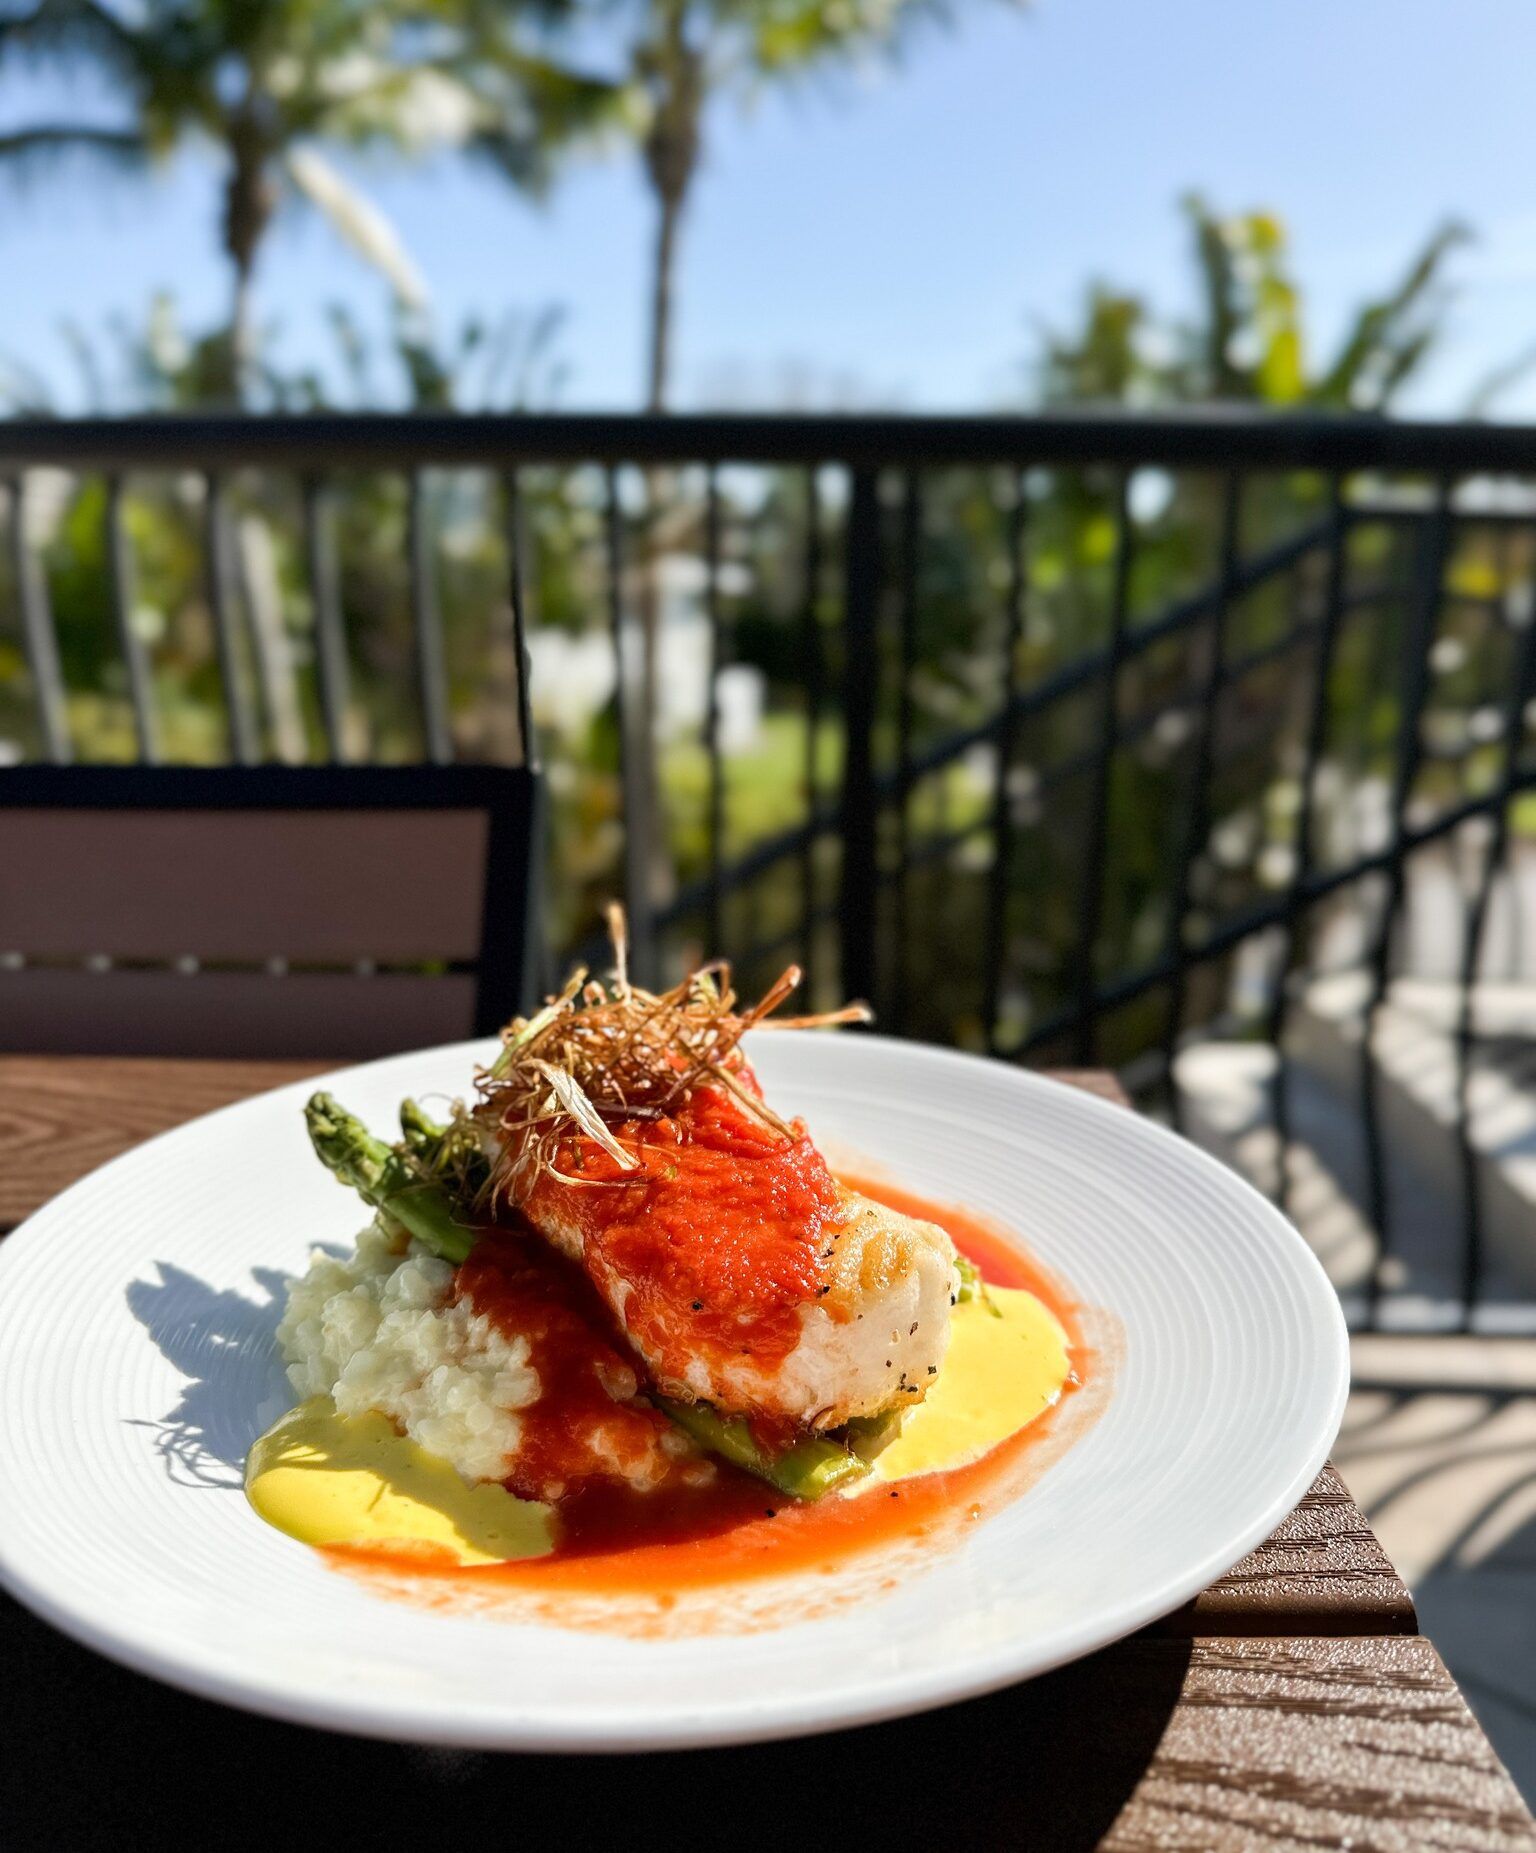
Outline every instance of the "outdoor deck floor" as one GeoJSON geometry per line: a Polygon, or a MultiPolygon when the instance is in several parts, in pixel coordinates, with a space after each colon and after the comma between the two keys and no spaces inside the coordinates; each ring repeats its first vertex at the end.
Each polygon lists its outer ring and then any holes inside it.
{"type": "Polygon", "coordinates": [[[1354,1344],[1355,1387],[1335,1455],[1340,1470],[1415,1597],[1422,1629],[1435,1643],[1527,1800],[1536,1797],[1536,1340],[1361,1338],[1354,1344]]]}

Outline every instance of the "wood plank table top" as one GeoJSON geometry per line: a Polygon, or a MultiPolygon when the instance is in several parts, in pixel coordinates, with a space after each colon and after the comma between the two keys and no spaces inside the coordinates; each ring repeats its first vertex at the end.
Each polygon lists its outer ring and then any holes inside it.
{"type": "MultiPolygon", "coordinates": [[[[807,1742],[641,1758],[567,1760],[388,1747],[248,1717],[168,1689],[96,1658],[0,1596],[0,1703],[7,1721],[7,1755],[0,1763],[0,1839],[8,1848],[113,1845],[148,1822],[170,1847],[209,1844],[210,1823],[237,1810],[247,1842],[287,1834],[356,1797],[358,1845],[387,1823],[392,1844],[416,1831],[436,1844],[485,1827],[567,1843],[577,1812],[588,1831],[632,1832],[637,1802],[674,1844],[781,1844],[796,1822],[817,1821],[816,1846],[1092,1848],[1296,1847],[1536,1849],[1536,1827],[1430,1643],[1419,1637],[1410,1596],[1332,1467],[1270,1539],[1189,1605],[1133,1638],[1049,1676],[938,1713],[807,1742]]],[[[0,1056],[0,1232],[10,1228],[88,1170],[160,1131],[252,1093],[324,1071],[333,1064],[0,1056]]],[[[1111,1076],[1073,1073],[1058,1078],[1123,1101],[1111,1076]]]]}

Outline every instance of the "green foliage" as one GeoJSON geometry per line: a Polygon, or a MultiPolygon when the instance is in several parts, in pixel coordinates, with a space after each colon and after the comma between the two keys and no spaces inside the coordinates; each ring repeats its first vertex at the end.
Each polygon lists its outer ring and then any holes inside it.
{"type": "Polygon", "coordinates": [[[1443,329],[1448,297],[1446,263],[1469,236],[1463,227],[1449,223],[1431,235],[1393,288],[1359,306],[1335,352],[1319,366],[1312,365],[1301,292],[1291,271],[1288,235],[1280,218],[1263,210],[1222,217],[1197,195],[1183,205],[1192,240],[1198,313],[1193,320],[1164,316],[1140,297],[1099,284],[1091,289],[1079,332],[1045,335],[1038,370],[1040,396],[1048,405],[1104,401],[1145,407],[1220,402],[1386,412],[1426,363],[1443,329]]]}
{"type": "MultiPolygon", "coordinates": [[[[249,291],[257,254],[275,213],[301,198],[318,208],[340,236],[387,278],[401,304],[419,309],[425,290],[389,225],[326,158],[328,148],[384,148],[415,154],[446,146],[491,155],[523,185],[543,179],[554,150],[577,133],[606,96],[604,86],[574,86],[564,71],[532,55],[513,58],[530,10],[497,0],[506,57],[497,66],[494,98],[463,75],[453,40],[429,9],[397,0],[149,0],[127,12],[98,0],[36,0],[28,7],[0,10],[0,68],[22,59],[99,72],[119,104],[120,118],[106,127],[85,120],[36,121],[0,138],[0,166],[21,181],[67,157],[102,159],[140,169],[192,144],[213,149],[221,163],[224,192],[222,240],[235,283],[229,330],[203,354],[223,398],[247,396],[254,342],[249,291]]],[[[552,9],[534,8],[541,29],[552,9]]]]}
{"type": "MultiPolygon", "coordinates": [[[[510,309],[492,322],[470,315],[453,332],[441,333],[428,315],[397,309],[382,333],[370,331],[348,304],[332,303],[326,321],[334,357],[329,364],[298,367],[285,362],[275,330],[262,330],[249,360],[248,410],[295,412],[399,409],[507,412],[550,408],[559,402],[570,370],[559,346],[566,316],[556,304],[526,311],[510,309]]],[[[198,334],[184,327],[174,297],[164,291],[155,297],[141,326],[115,316],[96,334],[70,319],[60,329],[76,370],[79,398],[89,416],[194,410],[218,403],[229,364],[229,338],[224,328],[198,334]]],[[[31,418],[62,415],[52,384],[24,361],[0,354],[0,411],[31,418]]]]}
{"type": "MultiPolygon", "coordinates": [[[[1231,602],[1226,649],[1242,670],[1208,701],[1210,628],[1197,625],[1135,654],[1119,681],[1097,964],[1108,975],[1154,961],[1175,944],[1174,872],[1191,848],[1190,935],[1286,885],[1311,661],[1285,644],[1321,599],[1317,554],[1231,602]],[[1198,740],[1210,730],[1208,812],[1194,808],[1198,740]]],[[[901,831],[920,859],[881,895],[883,986],[907,997],[906,1030],[980,1044],[981,952],[993,888],[988,831],[999,801],[1010,823],[1000,1043],[1012,1048],[1073,1000],[1102,688],[1095,677],[1019,723],[1007,767],[989,743],[947,753],[884,818],[888,852],[901,831]]],[[[1104,470],[1033,472],[1022,482],[976,469],[923,472],[908,668],[902,682],[900,585],[893,571],[878,661],[877,770],[890,782],[904,735],[916,755],[986,728],[1006,683],[1039,687],[1104,644],[1115,594],[1121,486],[1104,470]],[[1011,657],[1006,619],[1016,571],[1027,589],[1011,657]]],[[[1190,200],[1191,311],[1175,316],[1132,293],[1096,287],[1077,330],[1043,337],[1035,377],[1047,404],[1210,404],[1388,411],[1415,380],[1441,332],[1458,229],[1437,232],[1393,285],[1361,306],[1335,349],[1318,361],[1282,223],[1264,211],[1225,218],[1190,200]]],[[[92,408],[177,410],[217,400],[239,358],[249,405],[277,409],[499,409],[552,402],[560,389],[559,313],[548,309],[443,333],[405,307],[381,338],[344,307],[333,310],[334,367],[288,369],[269,330],[187,335],[167,299],[142,327],[70,336],[92,408]]],[[[834,800],[840,773],[839,489],[824,485],[823,586],[807,587],[804,478],[725,472],[722,612],[730,661],[758,672],[765,713],[752,741],[726,756],[726,851],[734,857],[803,819],[808,758],[819,803],[834,800]],[[829,700],[811,738],[804,681],[813,638],[829,700]]],[[[603,484],[596,470],[524,472],[525,582],[535,638],[569,640],[568,668],[533,684],[555,817],[551,890],[556,940],[575,942],[619,883],[624,814],[613,698],[581,688],[610,623],[603,484]]],[[[657,190],[690,184],[706,95],[892,43],[925,9],[657,5],[630,9],[629,64],[611,79],[568,72],[558,18],[535,38],[549,112],[538,164],[478,142],[523,184],[562,141],[620,122],[643,137],[657,190]]],[[[337,481],[328,499],[352,684],[346,746],[355,756],[404,761],[420,753],[404,486],[386,473],[337,481]]],[[[506,500],[490,473],[441,473],[425,490],[457,746],[465,755],[504,759],[516,748],[506,500]]],[[[254,475],[231,483],[239,666],[268,753],[294,757],[321,752],[312,606],[298,484],[254,475]]],[[[149,651],[168,756],[215,760],[225,752],[222,695],[206,598],[202,486],[168,477],[130,485],[131,617],[149,651]]],[[[1354,796],[1390,772],[1402,727],[1402,660],[1414,593],[1411,545],[1386,523],[1359,528],[1349,558],[1352,604],[1327,697],[1322,838],[1346,829],[1354,796]]],[[[1467,525],[1449,565],[1444,658],[1425,726],[1454,749],[1428,764],[1416,797],[1428,803],[1493,776],[1472,724],[1507,670],[1509,634],[1495,614],[1534,568],[1523,541],[1501,547],[1467,525]]],[[[41,543],[78,738],[93,757],[128,756],[133,746],[105,555],[103,485],[86,478],[56,508],[41,543]]],[[[1213,583],[1219,563],[1223,484],[1144,469],[1131,486],[1130,632],[1213,583]]],[[[749,954],[744,983],[765,982],[791,952],[820,952],[819,1003],[832,1002],[829,928],[799,938],[804,879],[827,914],[839,880],[835,846],[825,841],[731,897],[726,947],[749,954]]],[[[418,66],[463,87],[488,135],[516,119],[515,86],[530,77],[507,14],[430,19],[418,66]]],[[[620,533],[625,611],[642,612],[659,530],[671,555],[701,559],[705,544],[699,487],[686,472],[625,487],[620,533]]],[[[700,739],[673,729],[660,750],[661,882],[685,888],[707,869],[710,790],[700,739]]],[[[1296,474],[1246,482],[1238,548],[1249,560],[1320,517],[1323,485],[1296,474]]],[[[1105,1054],[1128,1059],[1162,1038],[1164,1000],[1135,999],[1110,1024],[1105,1054]]],[[[0,733],[22,739],[22,658],[9,638],[0,647],[0,733]]],[[[1242,989],[1213,967],[1190,992],[1191,1018],[1224,1010],[1242,989]]],[[[404,94],[360,108],[347,134],[394,136],[404,94]]],[[[5,390],[16,409],[46,410],[44,383],[15,365],[5,390]]],[[[702,920],[682,920],[672,951],[705,951],[702,920]]],[[[907,524],[891,506],[886,560],[901,562],[907,524]]]]}
{"type": "MultiPolygon", "coordinates": [[[[592,0],[550,20],[541,68],[565,76],[568,107],[558,118],[562,139],[588,139],[620,132],[635,142],[657,208],[657,229],[651,273],[648,407],[660,411],[668,401],[671,371],[673,274],[683,214],[702,160],[709,107],[718,98],[748,96],[763,86],[899,52],[919,22],[949,20],[960,8],[942,0],[757,0],[592,0]],[[614,47],[600,76],[587,63],[593,43],[614,47]]],[[[498,0],[437,0],[437,18],[447,20],[458,47],[453,66],[492,113],[505,111],[503,93],[522,73],[526,52],[508,37],[508,16],[498,0]]],[[[516,161],[493,149],[494,158],[517,181],[525,178],[516,161]]]]}

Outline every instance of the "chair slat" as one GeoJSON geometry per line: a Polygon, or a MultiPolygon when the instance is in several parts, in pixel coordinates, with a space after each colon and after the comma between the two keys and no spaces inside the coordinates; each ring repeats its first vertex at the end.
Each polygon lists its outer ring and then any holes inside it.
{"type": "Polygon", "coordinates": [[[204,972],[189,977],[170,970],[115,970],[97,974],[79,970],[32,968],[0,972],[0,1052],[267,1058],[312,1056],[346,1062],[464,1038],[473,1033],[476,981],[467,975],[293,973],[287,974],[204,972]]]}
{"type": "Polygon", "coordinates": [[[477,810],[245,811],[5,809],[0,802],[0,951],[36,958],[81,958],[100,953],[119,959],[288,960],[311,962],[473,961],[479,956],[485,895],[487,815],[477,810]]]}

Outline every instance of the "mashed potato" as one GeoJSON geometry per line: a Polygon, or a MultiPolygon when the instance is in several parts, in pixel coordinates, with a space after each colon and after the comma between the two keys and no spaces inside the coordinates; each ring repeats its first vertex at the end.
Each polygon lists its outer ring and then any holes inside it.
{"type": "Polygon", "coordinates": [[[277,1338],[299,1398],[330,1394],[343,1417],[380,1410],[426,1450],[451,1463],[469,1481],[505,1478],[522,1435],[518,1412],[536,1402],[541,1388],[526,1339],[504,1337],[487,1317],[452,1297],[453,1267],[415,1244],[407,1245],[374,1222],[359,1235],[355,1254],[342,1260],[316,1250],[306,1274],[292,1283],[277,1338]]]}

